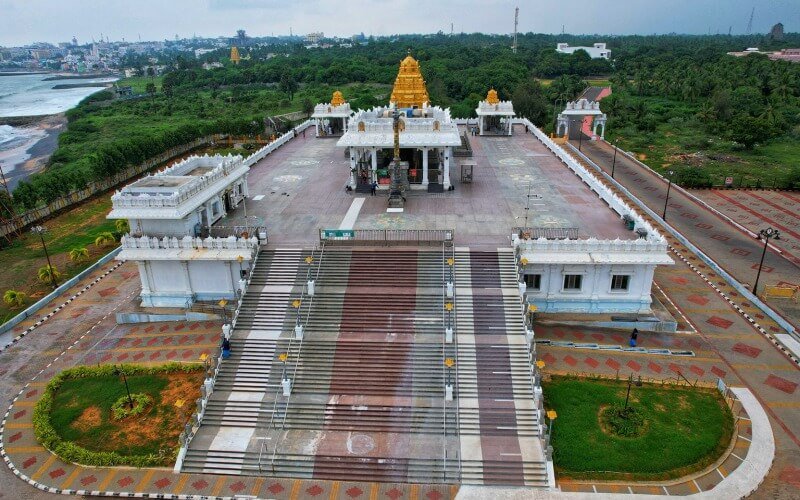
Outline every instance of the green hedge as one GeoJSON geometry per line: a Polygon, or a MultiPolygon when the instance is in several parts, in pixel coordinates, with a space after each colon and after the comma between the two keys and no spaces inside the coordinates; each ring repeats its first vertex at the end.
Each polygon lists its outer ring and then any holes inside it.
{"type": "Polygon", "coordinates": [[[203,365],[193,364],[168,363],[164,365],[154,366],[144,366],[128,364],[118,365],[80,366],[65,370],[51,379],[46,388],[44,393],[34,408],[33,425],[35,436],[42,445],[67,462],[93,466],[112,466],[127,465],[141,468],[146,467],[161,466],[167,458],[174,459],[178,450],[177,444],[172,450],[170,457],[154,454],[139,456],[128,456],[113,452],[99,452],[88,450],[69,441],[63,440],[51,423],[50,418],[54,396],[65,380],[72,379],[114,375],[115,369],[119,368],[127,375],[148,375],[180,372],[189,373],[203,369],[203,365]]]}

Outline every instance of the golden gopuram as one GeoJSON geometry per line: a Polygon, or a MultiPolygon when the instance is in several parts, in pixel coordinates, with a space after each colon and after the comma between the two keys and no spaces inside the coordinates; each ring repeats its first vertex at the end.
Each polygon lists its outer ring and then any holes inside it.
{"type": "Polygon", "coordinates": [[[425,104],[429,103],[429,97],[424,80],[421,73],[419,63],[409,54],[401,63],[391,96],[390,102],[395,104],[397,108],[422,108],[425,104]]]}

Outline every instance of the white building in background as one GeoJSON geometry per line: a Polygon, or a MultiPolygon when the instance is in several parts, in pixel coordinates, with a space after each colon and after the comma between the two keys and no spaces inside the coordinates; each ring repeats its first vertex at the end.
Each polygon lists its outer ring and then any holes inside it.
{"type": "Polygon", "coordinates": [[[342,93],[338,90],[333,92],[330,103],[325,103],[317,104],[311,117],[314,120],[316,137],[334,137],[343,135],[347,130],[349,118],[352,114],[350,104],[345,101],[342,93]]]}
{"type": "Polygon", "coordinates": [[[592,47],[582,46],[570,47],[568,43],[557,43],[556,51],[560,53],[571,54],[578,50],[583,50],[589,54],[592,59],[604,58],[605,59],[610,59],[611,51],[606,48],[606,43],[594,43],[592,47]]]}
{"type": "Polygon", "coordinates": [[[122,238],[122,250],[115,259],[137,262],[142,286],[141,300],[144,307],[187,307],[198,300],[234,299],[243,285],[240,281],[250,268],[259,248],[259,241],[251,231],[211,230],[211,226],[240,204],[248,196],[247,179],[249,169],[240,156],[193,156],[162,171],[129,184],[112,196],[112,209],[108,219],[128,219],[131,233],[122,238]]]}
{"type": "Polygon", "coordinates": [[[514,116],[514,111],[512,101],[500,101],[496,90],[490,89],[485,100],[479,102],[476,111],[479,122],[479,133],[481,136],[486,135],[512,135],[512,120],[514,116]]]}

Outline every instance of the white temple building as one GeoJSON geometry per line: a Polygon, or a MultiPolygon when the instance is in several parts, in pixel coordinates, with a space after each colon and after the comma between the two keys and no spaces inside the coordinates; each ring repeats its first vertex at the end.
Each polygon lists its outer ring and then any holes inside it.
{"type": "Polygon", "coordinates": [[[479,123],[479,135],[512,135],[512,120],[514,116],[514,111],[512,101],[500,101],[496,90],[490,89],[485,100],[479,102],[476,112],[479,123]]]}
{"type": "Polygon", "coordinates": [[[349,119],[352,114],[352,111],[349,103],[345,102],[343,95],[340,91],[334,91],[331,101],[332,102],[317,104],[311,117],[314,120],[316,137],[334,137],[343,135],[347,131],[349,119]]]}
{"type": "Polygon", "coordinates": [[[222,237],[209,236],[210,227],[241,203],[248,196],[247,179],[249,167],[243,164],[241,156],[193,156],[153,175],[142,178],[126,186],[112,196],[112,210],[106,218],[129,220],[130,233],[121,239],[122,250],[115,260],[137,262],[142,286],[141,298],[143,307],[188,307],[196,300],[234,299],[243,285],[240,281],[249,269],[259,249],[258,239],[250,234],[226,234],[222,237]]]}
{"type": "Polygon", "coordinates": [[[451,117],[449,109],[430,105],[428,94],[417,61],[409,55],[401,63],[400,68],[388,106],[358,111],[351,117],[347,131],[337,142],[337,146],[349,148],[351,176],[350,185],[353,189],[362,190],[374,182],[378,183],[379,189],[387,189],[390,182],[387,167],[391,160],[394,143],[393,116],[396,109],[400,114],[399,135],[401,159],[409,164],[407,174],[410,188],[433,191],[449,190],[451,186],[450,172],[453,159],[453,148],[462,144],[457,125],[451,117]]]}

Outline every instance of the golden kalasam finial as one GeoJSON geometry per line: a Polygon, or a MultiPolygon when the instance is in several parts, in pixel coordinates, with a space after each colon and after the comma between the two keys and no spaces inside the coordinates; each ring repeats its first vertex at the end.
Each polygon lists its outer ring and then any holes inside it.
{"type": "Polygon", "coordinates": [[[337,90],[333,92],[333,93],[330,104],[333,106],[339,106],[345,103],[346,102],[344,98],[342,93],[337,90]]]}
{"type": "Polygon", "coordinates": [[[500,102],[498,96],[497,91],[493,88],[492,88],[488,91],[486,99],[487,103],[492,104],[497,104],[500,102]]]}

